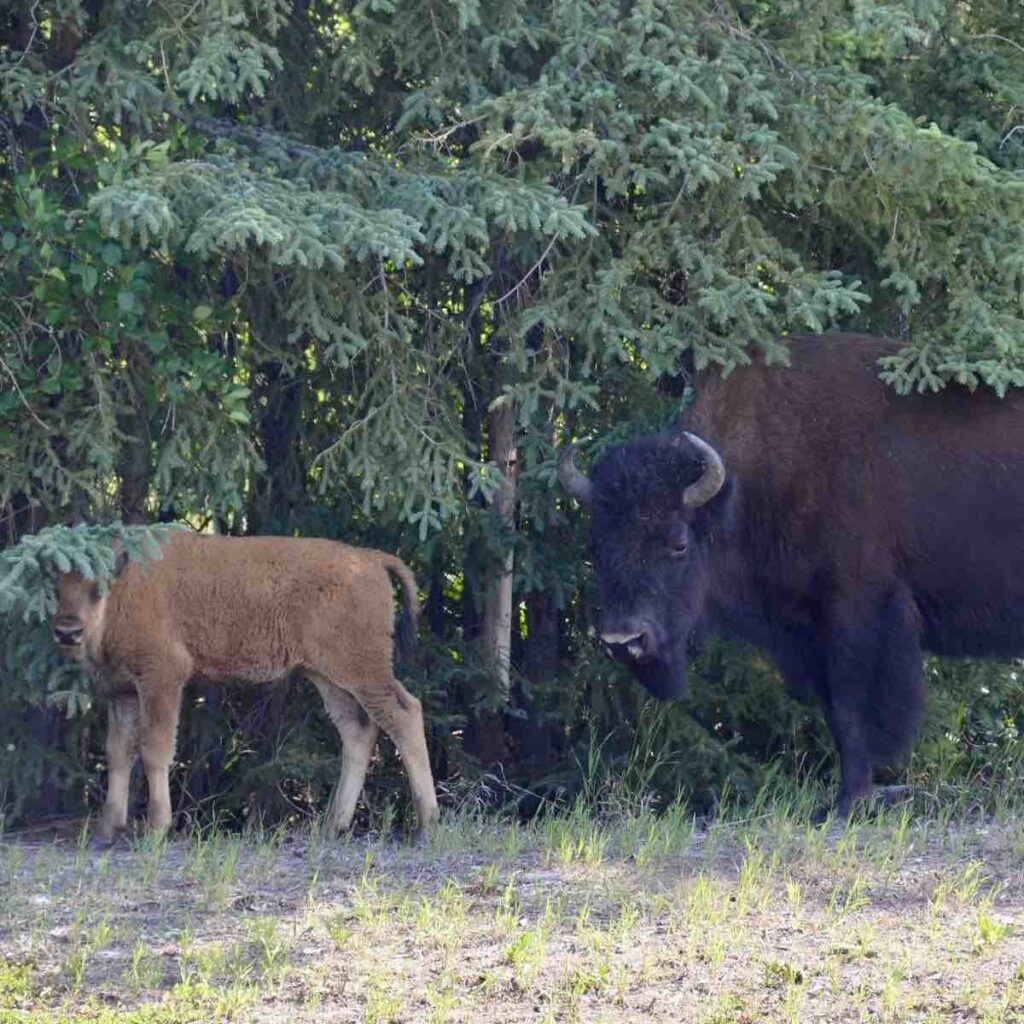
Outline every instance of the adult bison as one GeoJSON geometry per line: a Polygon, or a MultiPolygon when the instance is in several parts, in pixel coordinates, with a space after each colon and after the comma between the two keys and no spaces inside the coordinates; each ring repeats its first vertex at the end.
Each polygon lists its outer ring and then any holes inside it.
{"type": "Polygon", "coordinates": [[[52,623],[53,638],[65,654],[86,664],[108,699],[108,793],[96,838],[109,842],[126,824],[130,772],[139,747],[149,786],[149,827],[161,831],[172,824],[167,770],[173,757],[183,687],[189,680],[270,682],[300,672],[316,685],[343,744],[340,778],[327,817],[334,833],[350,825],[380,727],[392,737],[407,769],[420,826],[426,827],[438,816],[420,703],[392,675],[394,611],[391,576],[401,584],[405,601],[399,634],[413,635],[417,605],[415,579],[404,562],[386,553],[323,540],[272,537],[232,538],[194,535],[183,531],[173,533],[159,560],[125,565],[106,594],[76,572],[58,578],[58,608],[52,623]]]}
{"type": "Polygon", "coordinates": [[[608,448],[588,479],[574,466],[571,448],[563,453],[559,474],[566,488],[592,510],[591,543],[603,604],[602,639],[656,696],[673,699],[684,692],[688,656],[706,629],[724,628],[766,651],[795,690],[820,694],[840,757],[841,781],[837,811],[844,816],[871,788],[872,768],[904,756],[919,723],[923,703],[922,654],[1012,656],[1024,653],[1024,395],[1016,391],[1005,398],[952,386],[940,393],[902,397],[879,381],[877,360],[895,350],[890,340],[833,334],[790,339],[791,368],[750,365],[725,377],[703,374],[683,431],[608,448]]]}

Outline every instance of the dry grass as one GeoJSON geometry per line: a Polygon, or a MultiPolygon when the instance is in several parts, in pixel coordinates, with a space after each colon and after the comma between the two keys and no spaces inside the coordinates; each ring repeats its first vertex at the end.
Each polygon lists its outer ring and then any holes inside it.
{"type": "Polygon", "coordinates": [[[580,809],[529,827],[465,818],[447,822],[429,846],[416,849],[366,836],[330,845],[314,833],[250,839],[221,834],[165,844],[137,843],[97,856],[75,841],[9,836],[0,844],[0,1022],[324,1021],[398,1022],[635,1021],[763,1022],[772,1021],[1024,1021],[1024,819],[937,821],[894,811],[878,822],[822,831],[783,811],[702,829],[677,808],[656,819],[641,812],[602,825],[580,809]]]}

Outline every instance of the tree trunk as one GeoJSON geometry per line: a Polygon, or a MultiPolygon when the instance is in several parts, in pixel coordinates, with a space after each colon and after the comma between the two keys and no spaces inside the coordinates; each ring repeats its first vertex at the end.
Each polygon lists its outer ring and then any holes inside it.
{"type": "Polygon", "coordinates": [[[268,362],[259,366],[254,406],[258,411],[256,424],[261,452],[266,465],[266,471],[254,480],[251,499],[247,509],[248,533],[290,534],[296,517],[296,510],[304,504],[305,469],[301,461],[299,443],[301,429],[302,379],[288,372],[279,362],[268,362]]]}
{"type": "Polygon", "coordinates": [[[35,533],[44,528],[49,523],[49,516],[42,504],[34,503],[23,493],[17,492],[11,498],[7,505],[0,508],[0,549],[13,546],[25,535],[35,533]]]}
{"type": "MultiPolygon", "coordinates": [[[[467,654],[476,656],[488,670],[496,667],[492,652],[501,658],[501,629],[495,624],[501,613],[499,594],[488,576],[492,571],[492,559],[482,542],[474,541],[465,545],[463,560],[463,586],[460,608],[463,641],[467,654]]],[[[479,312],[488,282],[482,281],[467,292],[466,303],[464,363],[467,373],[462,385],[463,402],[462,423],[467,449],[477,458],[483,450],[484,416],[488,398],[496,396],[498,371],[493,346],[485,350],[482,344],[482,324],[479,312]]],[[[504,695],[499,682],[488,694],[468,680],[459,686],[459,700],[466,716],[464,744],[467,754],[483,766],[492,767],[507,761],[509,753],[503,714],[495,705],[503,706],[508,694],[508,629],[504,632],[505,672],[504,695]]],[[[493,410],[488,419],[489,457],[504,470],[504,463],[495,455],[502,444],[494,439],[500,431],[500,410],[493,410]]],[[[480,495],[469,499],[469,478],[467,473],[465,482],[468,506],[483,509],[480,495]]],[[[506,593],[509,607],[506,617],[511,622],[511,589],[506,593]]],[[[504,444],[506,451],[514,451],[514,438],[504,444]]],[[[514,417],[507,426],[509,435],[514,425],[514,417]]],[[[514,489],[508,506],[514,505],[514,489]]]]}
{"type": "Polygon", "coordinates": [[[436,545],[429,566],[429,585],[423,611],[423,618],[431,634],[439,640],[443,640],[446,634],[445,579],[446,555],[441,545],[436,545]]]}
{"type": "MultiPolygon", "coordinates": [[[[134,381],[135,373],[131,373],[131,395],[119,417],[119,427],[126,438],[118,453],[117,468],[119,479],[119,510],[122,521],[128,524],[145,524],[149,522],[148,502],[152,480],[152,450],[148,418],[146,414],[144,400],[134,381]]],[[[129,362],[130,369],[145,371],[145,367],[135,367],[129,362]]]]}
{"type": "MultiPolygon", "coordinates": [[[[463,564],[463,585],[459,611],[461,621],[463,642],[469,647],[479,638],[480,620],[476,602],[476,583],[478,576],[479,553],[475,544],[469,543],[464,547],[463,564]]],[[[472,457],[479,457],[482,447],[482,419],[477,391],[471,379],[463,383],[462,427],[467,449],[472,457]]],[[[465,359],[471,375],[477,359],[477,339],[474,335],[467,349],[465,359]]],[[[468,506],[473,507],[479,504],[479,495],[474,498],[469,497],[470,481],[468,471],[464,477],[464,489],[468,506]]]]}
{"type": "MultiPolygon", "coordinates": [[[[556,763],[564,751],[564,740],[557,725],[552,720],[550,699],[551,685],[558,676],[562,613],[555,595],[554,583],[550,583],[545,589],[531,591],[526,598],[526,635],[520,646],[517,663],[521,668],[525,683],[513,689],[513,701],[523,714],[511,718],[508,729],[518,764],[536,766],[541,770],[556,763]]],[[[552,514],[553,506],[543,518],[542,532],[538,532],[537,524],[526,521],[519,527],[524,534],[529,531],[528,543],[554,561],[559,551],[564,551],[568,541],[564,528],[552,514]]],[[[543,431],[548,442],[554,442],[554,428],[557,412],[552,401],[546,398],[541,404],[533,431],[543,431]]],[[[543,331],[535,330],[527,340],[531,350],[537,354],[545,342],[543,331]]]]}
{"type": "Polygon", "coordinates": [[[515,511],[518,462],[515,433],[516,410],[512,402],[502,402],[489,412],[489,457],[505,477],[494,498],[492,512],[499,525],[506,547],[495,575],[487,584],[483,617],[481,642],[484,661],[492,673],[495,697],[503,703],[508,701],[510,689],[510,657],[513,614],[513,588],[514,550],[511,543],[515,528],[515,511]]]}
{"type": "Polygon", "coordinates": [[[555,600],[546,592],[533,592],[527,598],[526,614],[528,635],[524,647],[524,673],[531,683],[547,683],[556,677],[558,668],[558,657],[560,612],[555,600]]]}

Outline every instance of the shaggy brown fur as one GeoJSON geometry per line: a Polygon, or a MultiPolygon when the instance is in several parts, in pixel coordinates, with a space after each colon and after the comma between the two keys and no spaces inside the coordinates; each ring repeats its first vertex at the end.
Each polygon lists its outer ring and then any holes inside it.
{"type": "Polygon", "coordinates": [[[562,479],[592,510],[592,546],[603,605],[602,637],[654,695],[670,699],[683,694],[689,657],[709,630],[725,630],[765,650],[797,693],[818,693],[824,703],[842,767],[838,809],[843,815],[872,790],[872,769],[900,761],[910,746],[923,710],[922,650],[944,655],[1019,657],[1024,651],[1024,391],[1014,388],[1004,397],[951,385],[939,394],[900,396],[878,378],[878,360],[899,351],[899,342],[861,336],[829,335],[786,339],[793,366],[768,367],[760,359],[724,378],[710,370],[697,378],[697,398],[685,419],[686,430],[607,447],[587,482],[566,461],[562,479]],[[684,495],[713,466],[693,438],[711,446],[724,470],[720,487],[703,505],[687,507],[684,495]]]}
{"type": "Polygon", "coordinates": [[[315,683],[342,741],[342,772],[327,816],[332,833],[350,826],[380,726],[392,737],[407,768],[420,826],[427,827],[438,814],[419,701],[394,678],[392,660],[394,614],[391,575],[402,584],[406,615],[416,615],[415,577],[400,559],[385,553],[324,540],[271,537],[233,538],[202,536],[174,533],[160,560],[127,565],[104,597],[92,583],[76,573],[63,574],[58,581],[58,610],[53,622],[54,639],[66,654],[84,662],[111,694],[107,746],[110,785],[97,837],[107,842],[126,825],[129,773],[140,750],[149,786],[149,825],[159,831],[172,824],[167,772],[173,756],[183,688],[188,680],[265,682],[283,680],[296,670],[315,683]]]}

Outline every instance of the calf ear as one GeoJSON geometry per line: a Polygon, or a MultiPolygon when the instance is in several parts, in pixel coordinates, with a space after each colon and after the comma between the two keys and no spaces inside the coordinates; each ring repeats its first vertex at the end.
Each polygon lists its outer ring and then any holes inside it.
{"type": "Polygon", "coordinates": [[[115,557],[115,564],[112,578],[117,579],[128,565],[130,559],[127,553],[121,545],[115,541],[114,545],[115,557]]]}

